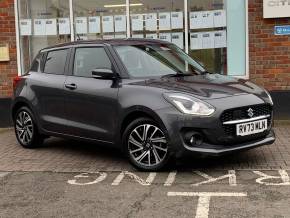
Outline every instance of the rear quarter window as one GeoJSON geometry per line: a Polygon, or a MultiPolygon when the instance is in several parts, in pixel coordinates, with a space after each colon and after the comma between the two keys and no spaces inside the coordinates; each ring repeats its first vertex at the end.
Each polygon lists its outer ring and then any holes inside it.
{"type": "Polygon", "coordinates": [[[31,72],[39,72],[41,63],[42,53],[39,53],[34,59],[29,70],[31,72]]]}
{"type": "Polygon", "coordinates": [[[39,58],[35,58],[37,59],[33,59],[35,60],[33,61],[31,66],[30,71],[35,72],[39,72],[40,62],[39,58]]]}

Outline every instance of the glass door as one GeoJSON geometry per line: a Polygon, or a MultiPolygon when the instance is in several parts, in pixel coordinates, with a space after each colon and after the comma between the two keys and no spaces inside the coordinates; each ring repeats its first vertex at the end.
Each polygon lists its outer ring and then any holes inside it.
{"type": "Polygon", "coordinates": [[[18,0],[18,4],[20,44],[21,67],[23,73],[27,71],[29,66],[31,62],[38,52],[41,49],[50,45],[54,45],[60,43],[67,42],[71,41],[70,36],[69,2],[69,0],[18,0]]]}
{"type": "Polygon", "coordinates": [[[124,0],[18,0],[20,47],[22,74],[26,71],[31,61],[41,48],[59,43],[77,40],[89,40],[102,39],[125,38],[129,37],[138,38],[158,39],[171,42],[188,52],[190,56],[201,63],[211,72],[235,76],[248,76],[247,23],[247,0],[237,0],[233,1],[221,0],[132,0],[128,1],[124,0]],[[185,12],[185,7],[184,3],[187,3],[187,11],[185,12]],[[73,34],[75,39],[70,39],[73,34]]]}

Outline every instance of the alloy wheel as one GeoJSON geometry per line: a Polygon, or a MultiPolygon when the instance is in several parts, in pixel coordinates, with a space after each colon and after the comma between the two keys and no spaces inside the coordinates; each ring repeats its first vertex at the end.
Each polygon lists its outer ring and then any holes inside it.
{"type": "Polygon", "coordinates": [[[25,145],[29,144],[32,140],[34,132],[34,128],[32,119],[30,115],[25,111],[22,111],[18,113],[15,124],[16,132],[18,138],[21,142],[21,143],[25,145]]]}
{"type": "Polygon", "coordinates": [[[133,159],[137,163],[142,166],[149,167],[155,166],[161,163],[166,157],[168,150],[167,141],[165,135],[161,129],[154,125],[150,124],[144,124],[138,126],[134,129],[131,132],[128,139],[128,144],[129,154],[133,159]]]}

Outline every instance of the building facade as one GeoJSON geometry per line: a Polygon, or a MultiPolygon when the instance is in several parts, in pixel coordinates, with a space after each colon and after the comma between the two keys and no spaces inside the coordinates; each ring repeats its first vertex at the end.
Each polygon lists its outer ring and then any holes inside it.
{"type": "Polygon", "coordinates": [[[12,94],[13,78],[26,72],[34,57],[41,48],[58,43],[68,42],[77,40],[96,39],[125,38],[131,37],[138,38],[154,38],[172,42],[186,51],[189,55],[205,65],[210,71],[240,78],[248,79],[273,91],[290,90],[290,26],[290,1],[286,0],[0,0],[0,98],[9,98],[12,94]]]}

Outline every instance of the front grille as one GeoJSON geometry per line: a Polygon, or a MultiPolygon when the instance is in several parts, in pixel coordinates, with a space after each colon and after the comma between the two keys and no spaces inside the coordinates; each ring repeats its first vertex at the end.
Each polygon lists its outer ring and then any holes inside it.
{"type": "Polygon", "coordinates": [[[248,112],[247,112],[249,108],[253,109],[253,118],[256,117],[264,115],[271,115],[272,111],[272,106],[268,104],[262,104],[260,105],[256,105],[238,108],[227,110],[222,113],[221,118],[222,123],[224,122],[236,120],[247,119],[252,118],[248,116],[248,112]]]}
{"type": "MultiPolygon", "coordinates": [[[[270,104],[261,104],[259,105],[253,105],[245,107],[230,109],[223,112],[220,119],[222,123],[229,121],[230,121],[253,118],[264,115],[271,115],[268,119],[267,117],[268,123],[268,127],[272,126],[271,125],[272,107],[270,104]],[[250,107],[253,111],[253,115],[251,118],[248,114],[248,111],[250,107]]],[[[226,135],[229,136],[233,136],[233,138],[236,134],[236,124],[232,124],[234,125],[223,125],[223,129],[226,135]]]]}

